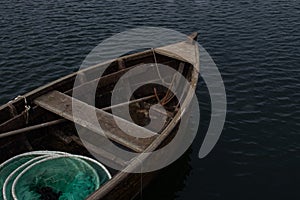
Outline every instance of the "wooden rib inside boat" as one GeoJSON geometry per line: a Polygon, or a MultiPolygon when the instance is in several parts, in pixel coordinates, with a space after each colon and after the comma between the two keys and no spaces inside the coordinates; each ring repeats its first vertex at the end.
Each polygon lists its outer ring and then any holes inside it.
{"type": "MultiPolygon", "coordinates": [[[[115,155],[109,150],[91,143],[83,142],[77,133],[75,125],[88,132],[98,133],[99,129],[89,122],[89,115],[84,115],[75,117],[72,113],[72,102],[85,109],[94,111],[105,134],[114,144],[126,150],[139,153],[150,151],[160,148],[169,142],[176,133],[176,127],[180,123],[181,109],[189,104],[197,84],[199,69],[198,45],[192,41],[197,39],[197,34],[193,34],[185,41],[166,46],[148,50],[117,58],[111,62],[101,77],[97,77],[99,70],[107,64],[99,64],[69,75],[37,89],[15,99],[0,107],[0,163],[16,155],[35,150],[49,150],[62,151],[85,156],[92,157],[91,151],[100,156],[109,163],[125,168],[129,166],[132,161],[115,155]],[[120,78],[129,71],[139,66],[147,64],[157,68],[157,63],[169,66],[183,75],[189,82],[192,89],[186,87],[180,97],[176,96],[166,87],[145,82],[132,95],[129,101],[125,101],[115,105],[111,105],[112,91],[120,78]],[[150,122],[149,109],[156,104],[161,104],[167,112],[162,112],[158,109],[153,109],[153,115],[164,122],[164,128],[158,132],[152,130],[146,126],[150,122]],[[75,99],[72,95],[74,91],[83,91],[89,94],[92,84],[97,84],[95,98],[95,105],[91,105],[88,99],[75,99]],[[120,107],[128,107],[133,121],[128,121],[119,116],[113,116],[112,109],[120,107]],[[128,134],[119,128],[116,122],[126,124],[127,132],[138,132],[152,135],[146,138],[139,138],[128,134]],[[80,77],[81,84],[74,87],[76,76],[80,77]],[[178,103],[182,100],[183,104],[178,103]]],[[[113,178],[86,199],[133,199],[140,191],[140,184],[141,174],[131,173],[116,170],[106,165],[113,178]]],[[[155,172],[142,174],[144,187],[154,178],[155,172]]],[[[129,90],[133,86],[129,81],[124,84],[124,89],[129,90]]],[[[139,74],[135,74],[137,79],[148,73],[146,69],[139,74]]],[[[164,78],[166,82],[172,82],[173,76],[164,78]]]]}

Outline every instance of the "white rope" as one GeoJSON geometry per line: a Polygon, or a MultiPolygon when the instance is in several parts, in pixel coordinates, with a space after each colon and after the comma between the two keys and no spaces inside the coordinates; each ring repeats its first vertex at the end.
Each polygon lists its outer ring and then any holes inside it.
{"type": "Polygon", "coordinates": [[[31,109],[30,104],[29,106],[27,100],[25,96],[20,96],[24,98],[25,107],[26,119],[26,124],[28,124],[29,120],[29,110],[31,109]]]}
{"type": "Polygon", "coordinates": [[[20,95],[19,95],[13,100],[15,101],[21,98],[25,99],[24,100],[25,107],[24,105],[25,109],[26,119],[26,124],[28,124],[29,120],[29,110],[31,109],[30,104],[29,106],[26,98],[27,97],[20,95]]]}

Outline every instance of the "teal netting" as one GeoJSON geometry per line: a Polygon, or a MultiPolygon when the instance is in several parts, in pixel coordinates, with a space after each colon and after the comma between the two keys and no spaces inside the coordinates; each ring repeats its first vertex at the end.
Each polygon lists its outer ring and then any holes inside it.
{"type": "Polygon", "coordinates": [[[60,200],[80,200],[84,199],[97,189],[103,184],[111,178],[111,176],[104,166],[96,161],[86,157],[67,154],[59,155],[54,153],[40,154],[36,155],[33,151],[32,154],[20,156],[20,155],[12,159],[0,166],[1,185],[3,189],[3,193],[0,197],[8,200],[15,199],[60,200]]]}
{"type": "Polygon", "coordinates": [[[23,170],[28,166],[33,163],[44,158],[48,157],[50,155],[45,155],[43,156],[39,156],[28,161],[20,166],[11,173],[6,179],[3,185],[2,192],[3,190],[3,198],[4,200],[8,200],[13,199],[12,194],[12,190],[11,192],[13,182],[14,180],[19,174],[23,170]]]}
{"type": "MultiPolygon", "coordinates": [[[[9,176],[11,174],[19,167],[31,160],[39,156],[44,155],[63,154],[67,154],[63,152],[49,151],[34,151],[36,152],[32,152],[21,154],[10,159],[0,165],[0,187],[3,191],[3,187],[6,180],[9,176]]],[[[2,195],[5,191],[2,192],[1,190],[0,195],[0,200],[5,198],[6,197],[2,195]]]]}
{"type": "MultiPolygon", "coordinates": [[[[25,155],[23,156],[18,156],[12,159],[7,162],[3,163],[0,167],[0,187],[3,188],[4,183],[7,177],[15,170],[23,164],[27,162],[36,157],[36,155],[25,155]]],[[[0,198],[1,199],[3,199],[3,196],[1,191],[0,198]]]]}

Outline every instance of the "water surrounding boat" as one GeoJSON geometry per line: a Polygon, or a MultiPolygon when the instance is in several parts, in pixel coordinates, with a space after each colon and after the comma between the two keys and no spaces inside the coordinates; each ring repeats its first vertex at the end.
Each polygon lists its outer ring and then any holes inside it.
{"type": "Polygon", "coordinates": [[[228,108],[226,122],[220,141],[208,157],[200,160],[197,155],[209,123],[210,109],[210,98],[203,79],[199,80],[197,93],[201,110],[201,124],[198,136],[192,146],[180,160],[166,169],[157,182],[141,194],[141,199],[232,199],[299,199],[300,173],[300,137],[299,133],[300,123],[300,25],[299,20],[300,2],[295,0],[271,0],[259,1],[241,0],[237,1],[205,0],[186,1],[170,0],[156,0],[142,1],[138,0],[118,1],[51,1],[18,1],[0,2],[0,17],[1,21],[0,36],[0,105],[5,103],[16,96],[77,70],[87,54],[104,39],[123,31],[142,26],[155,26],[169,28],[188,34],[195,31],[200,32],[198,42],[209,52],[222,74],[227,94],[228,108]]]}

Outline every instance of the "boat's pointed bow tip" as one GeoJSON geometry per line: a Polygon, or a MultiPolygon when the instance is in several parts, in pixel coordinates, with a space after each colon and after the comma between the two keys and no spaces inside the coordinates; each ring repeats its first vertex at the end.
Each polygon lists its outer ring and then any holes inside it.
{"type": "Polygon", "coordinates": [[[198,32],[195,32],[191,33],[188,37],[188,41],[191,42],[197,41],[198,36],[198,32]]]}

